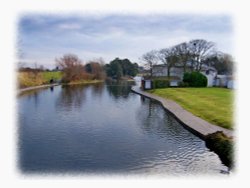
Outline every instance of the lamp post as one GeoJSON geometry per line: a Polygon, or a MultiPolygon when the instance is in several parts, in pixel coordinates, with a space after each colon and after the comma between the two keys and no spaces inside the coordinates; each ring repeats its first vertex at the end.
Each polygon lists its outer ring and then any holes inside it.
{"type": "Polygon", "coordinates": [[[194,49],[194,62],[197,70],[197,66],[198,58],[197,59],[198,55],[196,53],[196,44],[197,46],[196,42],[193,43],[194,49]]]}

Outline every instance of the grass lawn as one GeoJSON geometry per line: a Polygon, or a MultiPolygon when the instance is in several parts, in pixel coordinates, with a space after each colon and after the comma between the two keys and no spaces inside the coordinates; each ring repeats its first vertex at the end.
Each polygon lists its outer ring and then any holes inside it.
{"type": "Polygon", "coordinates": [[[179,104],[185,109],[189,111],[195,115],[209,122],[222,127],[230,129],[233,129],[233,97],[234,91],[229,89],[223,88],[166,88],[162,89],[157,89],[151,90],[148,92],[155,94],[164,98],[171,99],[175,101],[179,104]]]}
{"type": "MultiPolygon", "coordinates": [[[[35,86],[46,84],[49,84],[50,80],[50,79],[59,80],[62,78],[63,74],[63,73],[58,71],[56,72],[52,72],[47,71],[43,72],[40,72],[36,74],[35,74],[31,72],[19,72],[18,75],[18,80],[19,88],[23,88],[35,86]]],[[[69,83],[67,83],[67,85],[80,84],[90,84],[103,82],[103,80],[79,80],[77,81],[73,81],[69,83]]]]}
{"type": "Polygon", "coordinates": [[[48,84],[50,80],[50,79],[54,78],[52,79],[60,80],[62,77],[62,73],[58,71],[59,72],[41,72],[34,74],[36,73],[30,72],[19,72],[17,73],[18,81],[18,86],[21,88],[30,87],[32,86],[36,86],[44,84],[48,84]]]}
{"type": "Polygon", "coordinates": [[[66,85],[70,85],[85,84],[92,84],[104,82],[104,80],[81,80],[77,81],[71,81],[71,82],[66,84],[66,85]]]}
{"type": "Polygon", "coordinates": [[[45,71],[47,72],[42,72],[42,75],[45,81],[46,80],[49,84],[49,80],[53,78],[53,79],[58,80],[60,80],[62,77],[62,72],[59,71],[55,72],[49,72],[45,71]]]}

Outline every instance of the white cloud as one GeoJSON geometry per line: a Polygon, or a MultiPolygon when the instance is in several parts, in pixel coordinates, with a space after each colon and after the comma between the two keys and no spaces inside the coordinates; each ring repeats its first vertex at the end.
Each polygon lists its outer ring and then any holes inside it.
{"type": "Polygon", "coordinates": [[[80,23],[61,23],[63,24],[59,24],[58,27],[59,29],[66,30],[71,30],[80,29],[82,27],[80,23]]]}
{"type": "MultiPolygon", "coordinates": [[[[43,61],[53,64],[55,57],[61,56],[66,53],[74,53],[84,60],[102,57],[108,62],[117,57],[124,58],[128,58],[132,61],[137,62],[140,57],[149,50],[158,49],[169,47],[176,44],[194,39],[204,39],[215,42],[220,50],[225,52],[232,53],[232,39],[231,23],[229,17],[217,16],[206,16],[200,17],[189,15],[190,16],[176,15],[158,15],[152,16],[146,15],[142,16],[130,15],[112,15],[110,16],[99,16],[98,18],[89,16],[87,17],[49,17],[45,19],[40,18],[40,25],[37,25],[32,22],[25,25],[23,34],[25,55],[27,54],[26,58],[43,61]]],[[[38,15],[35,19],[39,19],[38,15]]],[[[33,20],[30,16],[29,20],[33,20]]]]}

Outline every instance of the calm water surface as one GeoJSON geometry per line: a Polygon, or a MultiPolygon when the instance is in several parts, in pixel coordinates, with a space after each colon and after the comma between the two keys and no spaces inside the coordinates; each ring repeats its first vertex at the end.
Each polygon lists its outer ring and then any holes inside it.
{"type": "Polygon", "coordinates": [[[157,103],[130,92],[130,84],[126,83],[117,83],[112,85],[102,84],[89,85],[59,86],[52,88],[34,91],[24,94],[18,98],[19,138],[19,167],[23,173],[90,173],[99,174],[103,173],[136,174],[169,174],[173,175],[182,174],[218,174],[228,169],[221,162],[217,155],[206,148],[204,141],[200,139],[185,129],[169,114],[157,103]]]}

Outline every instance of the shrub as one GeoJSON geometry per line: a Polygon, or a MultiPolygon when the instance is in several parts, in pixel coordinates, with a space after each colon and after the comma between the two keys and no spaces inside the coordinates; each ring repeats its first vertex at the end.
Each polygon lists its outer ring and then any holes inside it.
{"type": "Polygon", "coordinates": [[[44,84],[46,80],[43,77],[42,73],[40,72],[19,72],[18,75],[18,86],[19,88],[23,88],[27,87],[36,86],[44,84]]]}
{"type": "Polygon", "coordinates": [[[224,164],[231,168],[233,167],[233,158],[234,154],[233,149],[233,141],[232,139],[227,137],[223,132],[218,132],[220,131],[213,133],[206,136],[205,140],[206,142],[206,146],[211,150],[218,154],[218,155],[224,164]]]}
{"type": "Polygon", "coordinates": [[[153,88],[156,88],[154,89],[159,88],[165,88],[169,87],[170,84],[168,79],[153,79],[153,88]]]}
{"type": "Polygon", "coordinates": [[[178,87],[188,87],[190,85],[186,82],[179,82],[178,85],[178,87]]]}
{"type": "Polygon", "coordinates": [[[83,63],[82,65],[82,61],[78,58],[78,56],[72,54],[68,54],[66,55],[65,55],[59,59],[56,59],[57,65],[62,69],[63,75],[62,81],[67,83],[67,82],[83,80],[86,78],[86,73],[83,63]]]}
{"type": "Polygon", "coordinates": [[[187,73],[188,72],[184,73],[183,80],[183,82],[188,84],[188,86],[193,87],[206,87],[207,85],[207,80],[206,76],[205,76],[199,72],[195,72],[187,73]]]}

